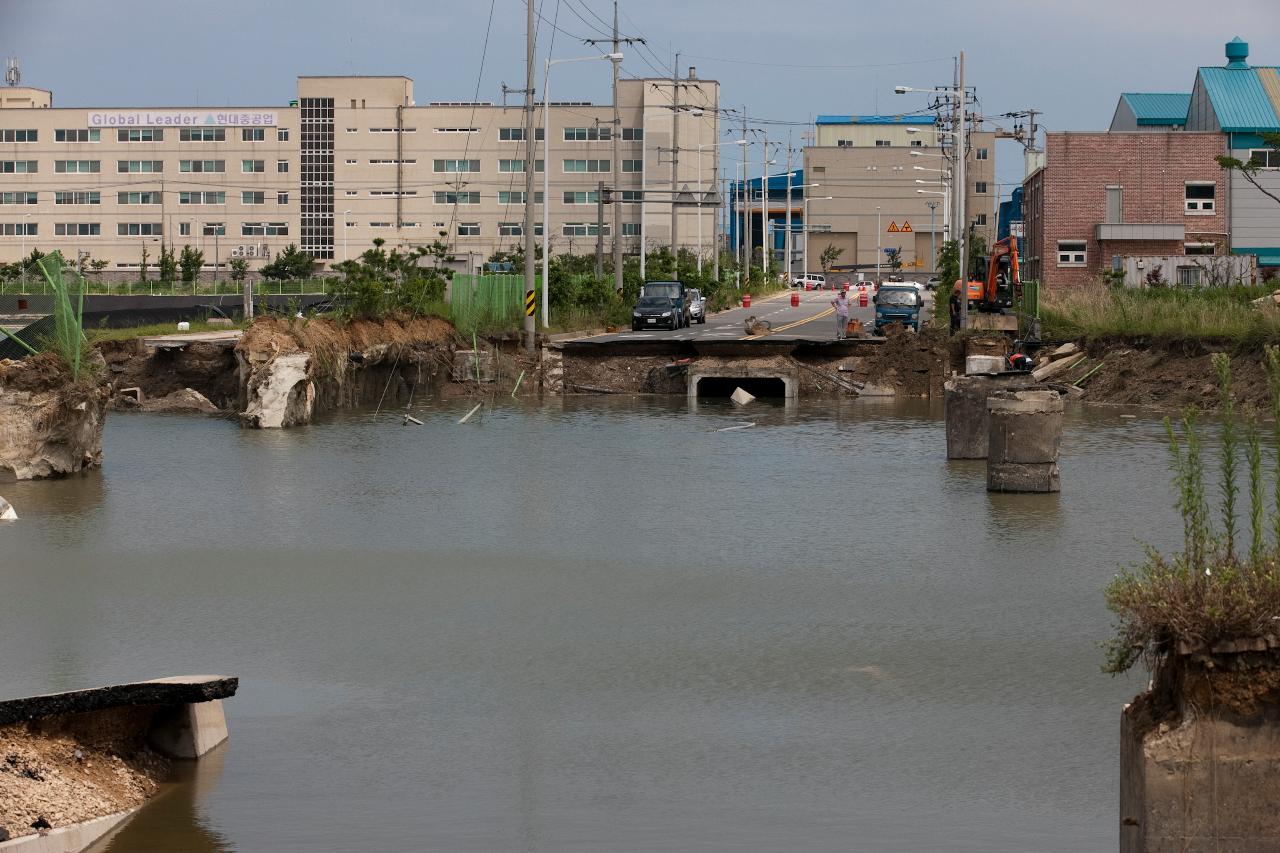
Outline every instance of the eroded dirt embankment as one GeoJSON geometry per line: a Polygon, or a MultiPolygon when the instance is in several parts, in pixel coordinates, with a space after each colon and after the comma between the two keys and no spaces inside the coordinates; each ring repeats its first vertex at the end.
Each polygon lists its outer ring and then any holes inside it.
{"type": "Polygon", "coordinates": [[[154,712],[152,708],[122,708],[107,712],[98,712],[0,727],[0,838],[36,834],[44,824],[53,829],[131,809],[150,799],[169,772],[170,762],[147,747],[141,734],[146,728],[138,721],[154,712]]]}
{"type": "Polygon", "coordinates": [[[84,360],[79,378],[75,380],[59,356],[51,352],[16,361],[0,360],[0,479],[30,479],[64,476],[101,464],[101,441],[107,394],[103,379],[105,368],[100,358],[92,352],[84,360]]]}
{"type": "Polygon", "coordinates": [[[452,325],[436,317],[392,318],[339,322],[335,320],[267,317],[258,320],[247,330],[235,348],[238,370],[240,419],[245,426],[284,427],[307,423],[318,412],[363,405],[394,404],[438,386],[449,374],[453,352],[459,339],[452,325]]]}
{"type": "MultiPolygon", "coordinates": [[[[181,395],[186,388],[196,391],[220,410],[230,410],[236,406],[239,398],[239,370],[234,351],[229,347],[203,343],[194,343],[182,348],[152,350],[144,347],[139,339],[100,342],[97,347],[106,361],[109,377],[116,392],[128,388],[140,388],[147,409],[165,410],[162,399],[181,395]]],[[[128,401],[117,394],[113,399],[118,408],[132,407],[128,401]]]]}

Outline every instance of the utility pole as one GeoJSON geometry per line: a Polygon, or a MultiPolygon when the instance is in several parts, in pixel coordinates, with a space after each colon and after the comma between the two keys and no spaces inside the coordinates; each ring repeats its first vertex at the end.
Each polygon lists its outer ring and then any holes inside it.
{"type": "Polygon", "coordinates": [[[749,245],[749,241],[745,241],[746,236],[747,216],[745,202],[745,195],[747,191],[747,135],[746,114],[744,105],[742,123],[743,179],[737,194],[737,200],[740,216],[737,231],[737,256],[740,280],[744,264],[744,257],[748,257],[747,264],[749,264],[749,255],[744,247],[749,245]]]}
{"type": "Polygon", "coordinates": [[[597,232],[596,253],[595,272],[596,278],[603,278],[604,222],[604,209],[605,185],[603,181],[599,181],[597,193],[597,232]]]}
{"type": "MultiPolygon", "coordinates": [[[[527,10],[525,112],[525,188],[523,234],[524,238],[524,265],[526,306],[530,295],[536,292],[534,221],[534,177],[536,158],[534,119],[535,53],[535,17],[534,0],[526,0],[527,10]]],[[[535,317],[526,310],[523,327],[525,352],[530,355],[534,355],[536,331],[535,317]]],[[[544,228],[550,228],[550,222],[544,222],[544,228]]]]}
{"type": "Polygon", "coordinates": [[[938,201],[928,201],[927,204],[931,212],[930,228],[931,240],[931,269],[936,275],[937,269],[937,253],[936,242],[935,219],[936,209],[938,206],[938,201]]]}
{"type": "Polygon", "coordinates": [[[677,195],[679,191],[678,180],[679,146],[679,133],[680,95],[679,70],[680,54],[676,53],[674,59],[672,82],[672,123],[671,218],[671,249],[673,257],[673,278],[678,279],[678,216],[677,195]]]}
{"type": "Polygon", "coordinates": [[[762,215],[761,226],[762,250],[762,278],[768,280],[768,258],[770,253],[768,219],[768,196],[770,183],[769,172],[769,145],[766,131],[763,137],[761,201],[761,211],[762,215]]]}
{"type": "Polygon", "coordinates": [[[969,247],[966,202],[967,191],[966,176],[967,143],[968,139],[967,124],[967,95],[965,87],[965,52],[960,50],[958,68],[956,137],[956,176],[957,216],[953,230],[953,238],[958,240],[961,289],[959,326],[962,330],[968,328],[968,261],[969,247]]]}
{"type": "MultiPolygon", "coordinates": [[[[619,70],[620,59],[612,59],[612,83],[613,115],[611,175],[614,193],[618,192],[621,180],[620,151],[619,144],[621,133],[621,124],[618,94],[619,70]]],[[[624,284],[623,267],[621,207],[617,205],[620,197],[614,197],[614,203],[612,229],[612,259],[614,270],[614,283],[615,291],[622,292],[624,284]]],[[[613,56],[619,56],[621,44],[646,43],[643,38],[623,38],[619,36],[618,19],[618,1],[614,0],[612,34],[611,39],[585,39],[586,43],[594,45],[602,41],[611,41],[613,56]]],[[[642,237],[641,258],[644,254],[643,238],[642,237]]],[[[642,205],[641,213],[643,221],[644,209],[642,205]]],[[[643,140],[641,152],[643,157],[643,140]]]]}
{"type": "Polygon", "coordinates": [[[724,186],[724,192],[718,192],[721,201],[714,212],[713,227],[713,277],[717,284],[720,280],[720,256],[721,220],[724,207],[724,201],[727,197],[727,182],[719,177],[718,172],[712,183],[718,191],[724,186]]]}
{"type": "Polygon", "coordinates": [[[790,283],[792,262],[792,237],[791,232],[792,226],[791,215],[792,193],[792,160],[793,150],[790,143],[790,132],[789,132],[786,169],[786,199],[785,222],[784,247],[785,260],[784,265],[784,272],[787,282],[790,283]]]}

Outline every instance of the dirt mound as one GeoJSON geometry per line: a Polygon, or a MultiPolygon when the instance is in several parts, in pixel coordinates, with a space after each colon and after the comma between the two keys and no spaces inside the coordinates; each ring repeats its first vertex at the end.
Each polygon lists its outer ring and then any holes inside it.
{"type": "MultiPolygon", "coordinates": [[[[1070,382],[1081,380],[1084,401],[1116,404],[1147,405],[1179,410],[1191,405],[1206,411],[1218,408],[1218,386],[1209,350],[1170,349],[1163,347],[1144,348],[1129,344],[1091,344],[1087,349],[1087,359],[1070,371],[1063,381],[1070,382]],[[1095,367],[1097,372],[1084,378],[1095,367]]],[[[1262,353],[1232,353],[1232,390],[1239,406],[1260,410],[1270,410],[1271,398],[1262,353]]]]}
{"type": "Polygon", "coordinates": [[[169,769],[169,762],[146,747],[135,733],[145,728],[134,721],[137,716],[153,713],[151,708],[127,708],[110,714],[96,713],[93,727],[79,725],[75,715],[56,723],[48,721],[0,727],[0,824],[13,838],[38,832],[32,825],[42,817],[53,829],[137,807],[153,795],[169,769]]]}
{"type": "Polygon", "coordinates": [[[900,395],[916,396],[941,395],[943,383],[949,374],[951,361],[951,346],[949,336],[943,331],[926,325],[919,333],[913,333],[898,325],[886,327],[886,342],[867,358],[864,367],[865,371],[877,384],[895,388],[900,395]]]}
{"type": "Polygon", "coordinates": [[[106,361],[110,377],[116,389],[135,387],[141,388],[145,398],[154,399],[168,396],[188,388],[193,389],[224,410],[236,406],[239,389],[239,374],[234,352],[231,348],[205,343],[194,343],[180,349],[147,350],[136,339],[122,341],[105,341],[97,346],[106,361]]]}
{"type": "Polygon", "coordinates": [[[236,348],[244,352],[272,352],[281,354],[306,350],[315,354],[362,352],[381,346],[396,344],[404,345],[443,344],[456,339],[456,333],[451,324],[437,317],[390,317],[377,320],[357,319],[345,323],[324,318],[311,319],[271,317],[258,318],[246,332],[236,348]]]}
{"type": "Polygon", "coordinates": [[[55,352],[49,351],[19,360],[0,360],[0,384],[13,391],[26,392],[39,392],[58,388],[70,383],[70,373],[61,358],[55,352]]]}

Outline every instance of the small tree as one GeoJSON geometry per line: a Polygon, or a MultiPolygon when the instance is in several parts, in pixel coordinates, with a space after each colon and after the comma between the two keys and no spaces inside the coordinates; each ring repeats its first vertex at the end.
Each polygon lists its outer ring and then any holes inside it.
{"type": "Polygon", "coordinates": [[[246,278],[249,266],[247,260],[240,258],[233,258],[230,262],[230,276],[233,282],[241,282],[246,278]]]}
{"type": "Polygon", "coordinates": [[[843,254],[844,248],[838,248],[830,243],[821,253],[819,258],[821,267],[825,276],[830,267],[843,254]]]}
{"type": "Polygon", "coordinates": [[[184,245],[178,262],[181,269],[181,278],[184,283],[192,283],[196,281],[198,275],[204,264],[204,257],[203,252],[188,245],[184,245]]]}
{"type": "Polygon", "coordinates": [[[109,265],[109,261],[105,259],[96,259],[89,262],[89,274],[96,277],[100,277],[104,270],[109,265]]]}
{"type": "Polygon", "coordinates": [[[1224,169],[1228,171],[1237,171],[1258,190],[1276,202],[1280,204],[1280,195],[1262,186],[1258,176],[1259,171],[1269,165],[1265,157],[1270,158],[1273,164],[1280,155],[1280,133],[1262,133],[1261,136],[1265,146],[1272,151],[1262,153],[1263,157],[1256,154],[1248,161],[1243,161],[1229,155],[1219,155],[1215,157],[1216,162],[1224,169]]]}
{"type": "Polygon", "coordinates": [[[289,244],[275,259],[261,268],[260,272],[265,279],[276,280],[290,280],[305,279],[311,276],[314,269],[315,259],[309,254],[298,249],[297,244],[289,244]]]}
{"type": "Polygon", "coordinates": [[[142,242],[141,257],[139,267],[139,282],[143,283],[147,282],[147,275],[149,268],[149,255],[146,242],[142,242]]]}
{"type": "Polygon", "coordinates": [[[166,244],[162,244],[158,262],[158,268],[160,280],[165,283],[172,283],[175,279],[178,273],[178,264],[176,254],[173,248],[166,244]]]}
{"type": "Polygon", "coordinates": [[[902,268],[901,250],[895,247],[886,249],[885,252],[888,264],[892,273],[896,273],[902,268]]]}

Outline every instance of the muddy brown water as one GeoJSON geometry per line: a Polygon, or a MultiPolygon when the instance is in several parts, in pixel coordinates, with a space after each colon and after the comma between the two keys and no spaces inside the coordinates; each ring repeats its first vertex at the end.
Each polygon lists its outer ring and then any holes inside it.
{"type": "Polygon", "coordinates": [[[106,846],[113,853],[141,851],[1106,851],[1116,849],[1119,712],[1145,680],[1099,672],[1109,620],[1100,591],[1118,563],[1141,558],[1141,537],[1166,546],[1177,532],[1158,420],[1120,418],[1121,409],[1072,410],[1065,433],[1061,496],[988,496],[982,463],[947,463],[939,411],[923,403],[860,401],[748,407],[664,399],[585,398],[505,405],[459,427],[467,401],[417,405],[421,428],[363,411],[294,431],[243,431],[223,420],[113,413],[105,434],[105,469],[80,479],[4,486],[22,520],[0,527],[5,697],[184,672],[223,672],[241,676],[241,693],[226,704],[231,738],[197,779],[177,784],[106,846]]]}

